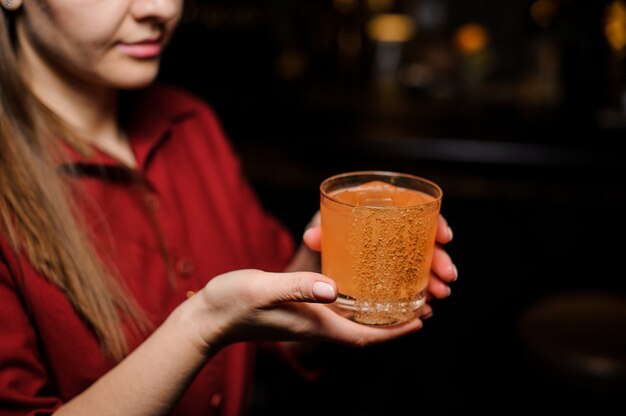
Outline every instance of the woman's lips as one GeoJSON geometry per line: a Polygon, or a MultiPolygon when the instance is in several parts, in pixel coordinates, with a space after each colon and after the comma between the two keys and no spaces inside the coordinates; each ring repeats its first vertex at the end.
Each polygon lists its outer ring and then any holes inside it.
{"type": "Polygon", "coordinates": [[[133,57],[138,58],[152,58],[157,56],[161,54],[163,48],[161,43],[157,41],[141,41],[143,42],[129,43],[118,43],[118,48],[127,54],[133,57]]]}

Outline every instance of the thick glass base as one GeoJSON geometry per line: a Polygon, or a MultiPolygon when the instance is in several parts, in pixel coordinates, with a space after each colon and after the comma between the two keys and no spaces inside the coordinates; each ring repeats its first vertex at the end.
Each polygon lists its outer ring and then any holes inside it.
{"type": "Polygon", "coordinates": [[[422,308],[425,302],[425,292],[422,291],[414,298],[396,300],[385,302],[375,301],[375,302],[364,299],[356,299],[340,294],[337,300],[333,305],[334,309],[343,316],[351,320],[362,324],[371,325],[395,325],[420,317],[422,308]]]}

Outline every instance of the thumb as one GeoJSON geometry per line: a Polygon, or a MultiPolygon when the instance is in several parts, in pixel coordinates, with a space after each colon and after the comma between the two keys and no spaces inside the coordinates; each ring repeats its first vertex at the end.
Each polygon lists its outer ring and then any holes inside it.
{"type": "Polygon", "coordinates": [[[272,286],[267,288],[273,293],[271,295],[277,303],[297,301],[298,302],[309,302],[330,303],[335,301],[337,297],[337,291],[335,282],[327,277],[318,273],[308,272],[294,272],[292,273],[271,273],[273,282],[266,281],[266,287],[270,285],[272,286]]]}

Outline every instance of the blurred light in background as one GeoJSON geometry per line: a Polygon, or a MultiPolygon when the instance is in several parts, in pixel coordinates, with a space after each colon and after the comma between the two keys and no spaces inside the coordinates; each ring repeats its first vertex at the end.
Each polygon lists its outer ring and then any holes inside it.
{"type": "Polygon", "coordinates": [[[376,42],[381,42],[400,43],[409,41],[415,35],[417,27],[414,19],[410,16],[403,14],[386,13],[376,15],[370,20],[367,26],[367,32],[369,37],[376,42]]]}
{"type": "Polygon", "coordinates": [[[503,3],[491,0],[341,0],[292,2],[283,0],[186,0],[184,19],[177,36],[178,48],[169,48],[162,74],[195,88],[226,113],[262,108],[272,115],[271,107],[327,115],[329,120],[351,120],[341,126],[354,129],[353,135],[372,134],[373,128],[359,126],[363,121],[380,126],[376,134],[492,137],[526,141],[572,143],[571,135],[552,133],[561,130],[599,129],[603,135],[617,135],[622,128],[626,130],[626,8],[626,0],[583,2],[559,0],[511,0],[503,3]],[[219,60],[199,59],[206,54],[223,57],[219,60]]]}
{"type": "Polygon", "coordinates": [[[611,4],[607,6],[606,13],[606,18],[604,26],[604,33],[606,38],[614,53],[622,58],[626,50],[626,7],[623,1],[619,0],[615,0],[611,4]]]}
{"type": "Polygon", "coordinates": [[[469,55],[483,51],[489,43],[489,36],[486,28],[482,25],[475,23],[469,23],[463,25],[458,28],[454,36],[454,41],[457,48],[463,55],[469,55]]]}
{"type": "Polygon", "coordinates": [[[530,9],[530,13],[535,23],[539,26],[543,28],[548,28],[552,23],[559,6],[559,0],[536,0],[532,5],[530,9]]]}

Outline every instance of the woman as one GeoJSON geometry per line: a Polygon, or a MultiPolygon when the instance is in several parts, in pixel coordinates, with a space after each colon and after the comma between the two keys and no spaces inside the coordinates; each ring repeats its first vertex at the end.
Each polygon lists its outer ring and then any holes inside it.
{"type": "MultiPolygon", "coordinates": [[[[0,0],[0,271],[0,415],[46,414],[71,415],[123,414],[131,415],[243,413],[253,346],[245,341],[296,341],[321,340],[363,346],[400,337],[421,327],[420,319],[388,329],[361,326],[338,316],[323,304],[336,300],[335,282],[321,274],[295,270],[313,270],[320,243],[320,228],[314,224],[304,235],[305,244],[294,254],[288,232],[263,211],[239,171],[238,163],[210,107],[188,93],[155,84],[162,49],[169,41],[181,15],[182,0],[0,0]]],[[[450,294],[447,283],[456,279],[456,270],[446,252],[438,247],[428,291],[439,299],[450,294]]],[[[442,217],[436,240],[446,244],[453,236],[442,217]]]]}

